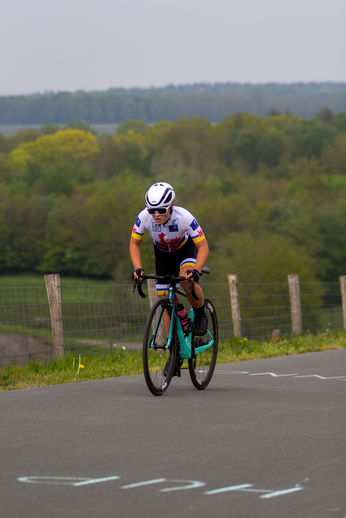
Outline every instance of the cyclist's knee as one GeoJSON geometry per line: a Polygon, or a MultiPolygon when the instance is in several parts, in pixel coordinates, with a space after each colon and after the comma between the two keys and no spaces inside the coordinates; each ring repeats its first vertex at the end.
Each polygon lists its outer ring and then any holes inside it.
{"type": "Polygon", "coordinates": [[[189,292],[189,286],[188,281],[181,281],[181,285],[184,291],[187,293],[189,292]]]}

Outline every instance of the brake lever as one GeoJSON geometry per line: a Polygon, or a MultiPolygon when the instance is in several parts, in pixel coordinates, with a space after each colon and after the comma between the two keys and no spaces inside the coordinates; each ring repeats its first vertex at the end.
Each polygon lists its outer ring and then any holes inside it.
{"type": "Polygon", "coordinates": [[[190,278],[188,278],[189,291],[195,300],[199,300],[199,297],[196,295],[194,287],[194,284],[192,283],[190,278]]]}
{"type": "Polygon", "coordinates": [[[137,286],[137,289],[139,294],[142,298],[146,298],[146,294],[143,292],[142,287],[142,282],[139,282],[139,279],[135,279],[134,282],[133,288],[133,292],[135,292],[137,286]]]}
{"type": "Polygon", "coordinates": [[[143,298],[146,298],[146,294],[143,292],[142,287],[142,282],[139,282],[137,286],[138,291],[139,295],[143,298]]]}

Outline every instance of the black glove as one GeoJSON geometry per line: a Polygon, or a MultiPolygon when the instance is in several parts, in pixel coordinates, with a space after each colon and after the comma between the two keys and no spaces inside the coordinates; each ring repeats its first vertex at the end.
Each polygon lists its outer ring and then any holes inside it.
{"type": "Polygon", "coordinates": [[[200,275],[197,269],[192,269],[194,270],[187,270],[186,273],[187,275],[191,273],[192,273],[192,278],[194,281],[194,282],[198,283],[200,275]]]}
{"type": "Polygon", "coordinates": [[[139,277],[140,279],[143,270],[141,269],[143,268],[138,268],[132,272],[132,278],[133,280],[139,280],[134,278],[136,277],[134,275],[136,272],[137,277],[139,277]]]}

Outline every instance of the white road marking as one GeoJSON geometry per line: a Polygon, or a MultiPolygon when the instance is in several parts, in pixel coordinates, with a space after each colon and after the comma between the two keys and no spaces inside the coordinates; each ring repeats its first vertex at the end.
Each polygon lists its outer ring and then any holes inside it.
{"type": "Polygon", "coordinates": [[[283,377],[293,377],[294,379],[299,378],[310,378],[315,377],[324,380],[333,380],[331,379],[346,381],[346,375],[344,376],[323,377],[323,376],[315,374],[311,375],[286,374],[277,374],[273,372],[268,372],[250,373],[246,371],[225,371],[215,370],[215,374],[225,374],[223,375],[230,374],[247,374],[250,376],[254,376],[269,375],[276,378],[283,377]]]}
{"type": "Polygon", "coordinates": [[[165,477],[160,479],[154,479],[146,481],[135,483],[123,486],[122,485],[122,489],[131,489],[137,487],[142,487],[142,486],[154,484],[159,483],[166,481],[165,477]]]}
{"type": "Polygon", "coordinates": [[[253,373],[248,375],[252,376],[267,375],[271,375],[273,377],[280,377],[293,376],[297,376],[297,374],[276,374],[272,372],[265,372],[263,373],[253,373]]]}
{"type": "MultiPolygon", "coordinates": [[[[79,477],[42,476],[28,476],[24,477],[19,477],[17,481],[33,484],[67,485],[71,485],[76,487],[103,482],[120,479],[120,476],[114,476],[94,479],[79,477]]],[[[222,493],[235,491],[259,493],[266,493],[259,498],[270,498],[287,494],[305,489],[298,484],[294,488],[290,488],[282,490],[258,489],[254,488],[252,484],[240,484],[242,485],[229,486],[204,492],[205,495],[214,495],[222,493]]],[[[191,480],[179,479],[172,479],[158,478],[134,483],[122,486],[121,489],[131,489],[166,482],[175,482],[185,484],[174,487],[168,487],[158,490],[161,492],[165,492],[192,489],[205,486],[205,482],[191,480]]]]}
{"type": "Polygon", "coordinates": [[[94,479],[90,479],[79,477],[62,477],[58,476],[54,477],[48,476],[30,476],[28,477],[19,477],[17,481],[24,482],[34,484],[42,484],[61,485],[65,485],[80,486],[115,480],[121,478],[118,476],[114,476],[103,478],[94,479]]]}

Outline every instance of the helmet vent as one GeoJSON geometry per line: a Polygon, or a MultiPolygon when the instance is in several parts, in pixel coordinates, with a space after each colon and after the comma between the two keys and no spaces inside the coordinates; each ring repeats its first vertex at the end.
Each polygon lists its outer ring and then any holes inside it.
{"type": "Polygon", "coordinates": [[[145,200],[147,207],[155,208],[166,207],[172,204],[175,198],[175,193],[172,186],[165,182],[160,182],[162,183],[157,183],[152,186],[146,193],[145,200]]]}

